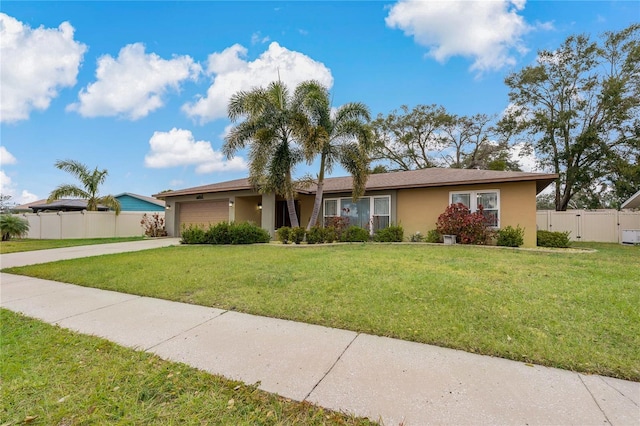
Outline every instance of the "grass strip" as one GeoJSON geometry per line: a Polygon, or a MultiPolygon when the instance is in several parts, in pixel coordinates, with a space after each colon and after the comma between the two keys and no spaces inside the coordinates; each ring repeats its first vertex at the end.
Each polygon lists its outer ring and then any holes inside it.
{"type": "Polygon", "coordinates": [[[370,421],[326,410],[307,403],[294,402],[259,390],[254,387],[208,374],[183,364],[165,361],[153,355],[125,348],[96,337],[86,336],[0,309],[0,322],[2,329],[2,350],[0,354],[1,399],[0,416],[4,425],[17,424],[50,424],[65,425],[88,424],[207,424],[230,425],[370,425],[370,421]]]}
{"type": "Polygon", "coordinates": [[[363,244],[294,248],[296,247],[262,246],[180,246],[9,269],[10,272],[111,290],[316,324],[431,344],[537,364],[640,381],[640,281],[640,248],[610,244],[588,244],[598,252],[582,253],[522,251],[468,246],[363,244]]]}
{"type": "Polygon", "coordinates": [[[0,254],[49,249],[68,247],[87,245],[137,241],[142,240],[146,237],[138,237],[99,238],[83,239],[53,239],[49,240],[33,239],[14,239],[7,241],[3,241],[0,245],[0,254]]]}

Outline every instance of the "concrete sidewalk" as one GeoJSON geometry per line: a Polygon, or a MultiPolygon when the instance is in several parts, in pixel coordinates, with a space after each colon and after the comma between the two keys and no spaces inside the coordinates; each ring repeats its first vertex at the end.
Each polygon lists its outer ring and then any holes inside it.
{"type": "MultiPolygon", "coordinates": [[[[388,425],[465,424],[510,424],[640,425],[640,383],[577,373],[393,339],[300,323],[96,289],[2,273],[0,277],[0,306],[14,311],[84,333],[97,335],[126,346],[154,353],[165,359],[179,361],[210,372],[251,384],[260,383],[259,388],[296,400],[305,400],[324,407],[368,417],[388,425]]],[[[95,254],[109,253],[112,248],[104,247],[95,254]]],[[[10,255],[2,256],[3,268],[10,255]]]]}
{"type": "Polygon", "coordinates": [[[176,245],[180,245],[180,238],[158,238],[156,239],[147,239],[138,241],[68,247],[63,248],[13,253],[0,255],[0,268],[5,268],[57,261],[62,260],[125,252],[129,252],[176,245]]]}

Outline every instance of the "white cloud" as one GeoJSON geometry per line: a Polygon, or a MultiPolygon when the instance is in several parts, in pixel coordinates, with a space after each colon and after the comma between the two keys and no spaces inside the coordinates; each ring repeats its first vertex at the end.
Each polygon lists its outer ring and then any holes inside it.
{"type": "Polygon", "coordinates": [[[0,69],[0,122],[14,122],[27,119],[32,110],[46,110],[61,88],[74,86],[86,46],[74,40],[74,29],[68,22],[64,22],[57,28],[41,28],[33,29],[10,16],[0,12],[0,55],[2,62],[0,69]]]}
{"type": "Polygon", "coordinates": [[[3,146],[0,146],[0,165],[2,165],[15,164],[17,161],[15,157],[3,146]]]}
{"type": "Polygon", "coordinates": [[[406,35],[413,36],[416,42],[429,48],[428,55],[443,63],[451,57],[460,55],[474,59],[471,70],[481,72],[500,69],[505,66],[515,64],[515,60],[511,54],[513,49],[521,53],[527,52],[520,38],[532,29],[518,13],[524,8],[525,0],[468,1],[464,0],[436,1],[402,0],[392,6],[385,21],[388,27],[402,29],[406,35]]]}
{"type": "Polygon", "coordinates": [[[81,90],[79,94],[79,102],[69,105],[67,109],[79,112],[83,116],[87,117],[106,116],[121,116],[133,120],[139,119],[164,105],[163,96],[171,89],[176,91],[180,90],[180,83],[188,79],[196,79],[201,71],[201,67],[188,56],[176,56],[169,60],[163,59],[154,53],[145,54],[145,46],[141,43],[134,43],[126,46],[121,49],[117,58],[107,55],[100,57],[97,62],[96,76],[97,80],[81,90]]]}
{"type": "Polygon", "coordinates": [[[39,198],[38,196],[26,190],[22,190],[20,195],[18,198],[17,204],[22,205],[20,204],[25,204],[33,202],[38,200],[39,198]]]}
{"type": "Polygon", "coordinates": [[[530,150],[526,148],[524,143],[518,143],[511,146],[510,155],[512,161],[516,161],[520,166],[521,170],[525,172],[534,172],[538,171],[538,162],[534,150],[530,150]]]}
{"type": "Polygon", "coordinates": [[[15,188],[11,178],[7,175],[5,173],[3,170],[0,170],[0,194],[13,196],[15,193],[15,188]]]}
{"type": "Polygon", "coordinates": [[[264,86],[278,79],[278,74],[282,82],[292,89],[300,83],[313,78],[329,88],[333,86],[333,78],[329,69],[322,63],[316,61],[301,53],[289,50],[281,46],[276,42],[272,42],[266,51],[253,61],[245,61],[247,49],[238,44],[232,46],[219,53],[215,53],[209,56],[208,67],[208,73],[215,76],[205,96],[200,98],[194,102],[183,105],[183,110],[188,116],[199,119],[202,124],[215,119],[226,117],[228,101],[233,94],[241,90],[249,90],[255,87],[264,86]]]}
{"type": "Polygon", "coordinates": [[[17,195],[18,189],[17,191],[16,185],[9,176],[5,174],[4,170],[0,170],[0,194],[5,195],[11,196],[11,202],[17,204],[17,205],[29,203],[35,201],[39,199],[39,197],[26,190],[22,190],[19,195],[17,195]]]}
{"type": "Polygon", "coordinates": [[[150,151],[145,157],[145,166],[152,168],[166,168],[178,166],[196,165],[196,173],[201,174],[222,171],[243,171],[248,169],[246,161],[241,157],[235,157],[228,161],[221,152],[214,151],[209,141],[196,141],[191,131],[174,128],[168,132],[155,132],[149,141],[150,151]]]}
{"type": "Polygon", "coordinates": [[[262,44],[266,43],[270,41],[270,37],[268,36],[262,36],[261,32],[259,31],[253,34],[252,35],[251,40],[251,44],[253,45],[258,44],[262,44]]]}
{"type": "Polygon", "coordinates": [[[231,133],[231,130],[236,126],[232,123],[226,125],[222,132],[219,136],[220,139],[223,140],[231,133]]]}

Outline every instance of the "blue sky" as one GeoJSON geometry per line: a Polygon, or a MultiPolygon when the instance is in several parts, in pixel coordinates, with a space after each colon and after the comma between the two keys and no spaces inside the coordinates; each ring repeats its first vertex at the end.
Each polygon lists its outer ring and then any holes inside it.
{"type": "MultiPolygon", "coordinates": [[[[504,76],[534,62],[538,49],[555,49],[569,34],[586,33],[596,36],[605,31],[619,30],[640,19],[640,7],[637,1],[452,1],[421,1],[229,2],[215,1],[183,2],[56,2],[2,1],[0,8],[0,89],[0,191],[19,203],[45,198],[59,183],[76,183],[71,176],[53,167],[57,159],[73,159],[110,172],[101,192],[113,194],[131,192],[143,195],[245,177],[247,173],[244,152],[230,162],[219,153],[229,122],[224,111],[229,96],[235,91],[269,83],[279,77],[290,86],[307,79],[317,79],[331,88],[334,106],[357,100],[368,105],[373,115],[388,113],[402,105],[439,104],[455,114],[499,114],[509,105],[504,76]]],[[[316,173],[313,165],[297,167],[295,174],[316,173]]]]}

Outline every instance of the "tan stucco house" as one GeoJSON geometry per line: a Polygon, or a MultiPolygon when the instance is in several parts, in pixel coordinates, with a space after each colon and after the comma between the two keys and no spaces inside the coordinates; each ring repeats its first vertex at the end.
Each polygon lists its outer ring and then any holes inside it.
{"type": "MultiPolygon", "coordinates": [[[[449,204],[461,202],[474,211],[479,204],[495,217],[494,228],[518,225],[525,229],[524,246],[536,246],[536,195],[557,178],[556,174],[498,171],[432,168],[420,170],[369,175],[364,196],[355,202],[351,199],[352,177],[325,178],[322,208],[317,223],[322,224],[325,219],[338,216],[349,217],[349,223],[373,230],[393,224],[402,224],[406,236],[418,232],[424,233],[435,228],[437,219],[449,204]]],[[[165,200],[167,209],[165,214],[166,228],[169,235],[178,236],[183,227],[193,224],[207,225],[225,221],[252,221],[273,234],[276,229],[289,224],[286,201],[272,194],[260,194],[249,183],[247,178],[156,194],[154,197],[165,200]]],[[[298,191],[296,203],[301,226],[306,226],[311,216],[315,194],[315,186],[298,191]]]]}

